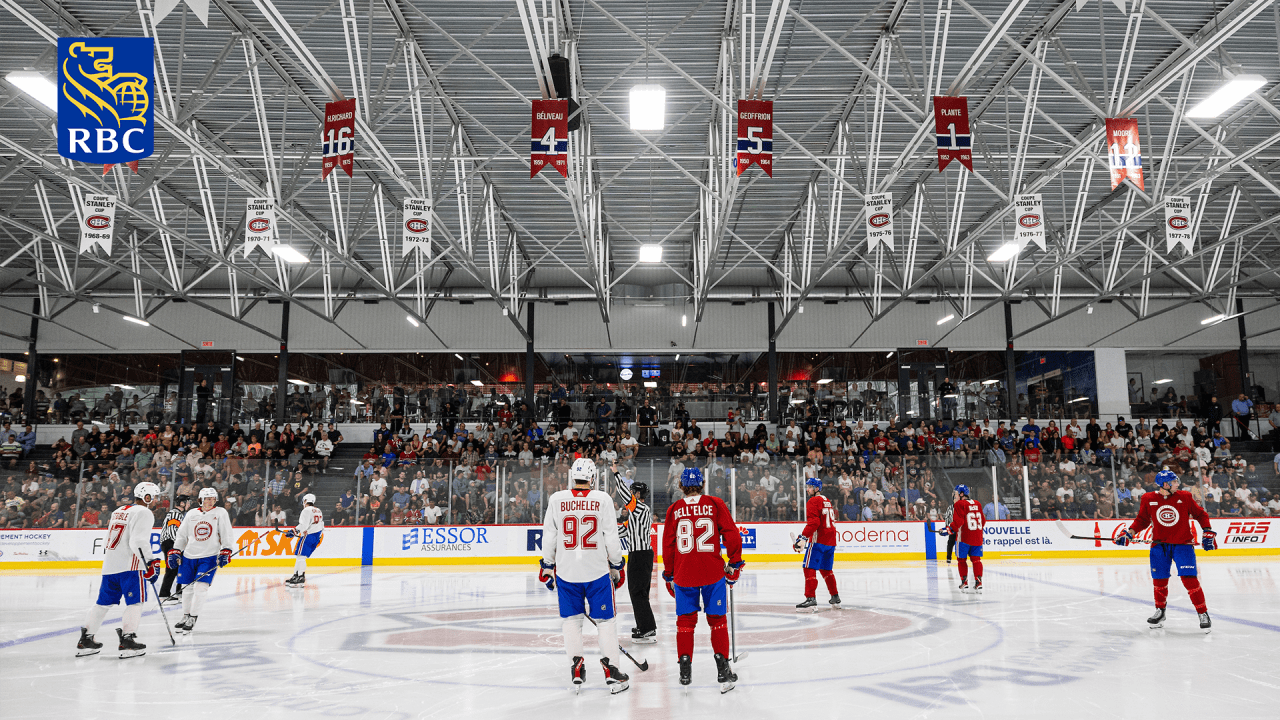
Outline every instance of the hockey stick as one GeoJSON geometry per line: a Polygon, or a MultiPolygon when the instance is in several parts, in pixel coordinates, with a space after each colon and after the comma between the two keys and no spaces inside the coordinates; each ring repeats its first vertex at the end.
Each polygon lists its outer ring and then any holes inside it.
{"type": "MultiPolygon", "coordinates": [[[[621,644],[618,644],[618,649],[642,671],[646,671],[650,668],[647,660],[642,663],[634,658],[621,644]]],[[[583,614],[594,626],[599,627],[599,624],[588,614],[583,614]]]]}
{"type": "MultiPolygon", "coordinates": [[[[198,582],[203,578],[214,572],[222,566],[216,565],[207,570],[194,578],[191,582],[186,584],[184,588],[198,582]]],[[[251,543],[244,543],[236,552],[231,554],[228,559],[228,565],[230,560],[246,550],[250,547],[251,543]]],[[[268,533],[274,531],[278,532],[278,525],[272,530],[264,531],[258,535],[256,539],[259,540],[268,533]]]]}
{"type": "Polygon", "coordinates": [[[749,651],[745,651],[739,655],[736,651],[736,611],[734,599],[734,586],[730,585],[728,590],[729,594],[729,607],[731,640],[731,655],[735,663],[736,663],[749,656],[749,651]]]}
{"type": "MultiPolygon", "coordinates": [[[[1113,542],[1113,538],[1097,536],[1081,536],[1072,534],[1061,520],[1054,521],[1060,532],[1068,538],[1075,540],[1085,540],[1096,541],[1113,542]]],[[[1136,537],[1130,540],[1130,544],[1148,544],[1152,541],[1140,539],[1136,537]]]]}
{"type": "MultiPolygon", "coordinates": [[[[176,641],[166,615],[163,608],[163,603],[160,599],[158,590],[156,589],[154,577],[149,580],[149,581],[161,615],[164,624],[171,640],[171,645],[176,647],[176,641]]],[[[137,552],[145,567],[146,560],[139,549],[137,552]]]]}

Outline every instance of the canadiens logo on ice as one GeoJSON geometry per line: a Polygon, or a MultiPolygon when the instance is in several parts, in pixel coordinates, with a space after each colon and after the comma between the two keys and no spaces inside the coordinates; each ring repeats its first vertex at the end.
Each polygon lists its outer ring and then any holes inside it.
{"type": "Polygon", "coordinates": [[[1269,521],[1251,522],[1242,521],[1238,522],[1232,522],[1229,526],[1224,539],[1224,544],[1261,544],[1265,543],[1269,527],[1269,521]]]}

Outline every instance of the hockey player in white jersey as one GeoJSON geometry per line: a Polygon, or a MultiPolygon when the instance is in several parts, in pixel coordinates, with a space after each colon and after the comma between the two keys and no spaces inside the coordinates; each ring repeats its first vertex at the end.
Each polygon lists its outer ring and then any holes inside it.
{"type": "Polygon", "coordinates": [[[315,505],[315,495],[309,493],[303,496],[304,506],[299,516],[298,526],[286,532],[287,538],[298,538],[295,551],[295,572],[284,584],[289,587],[301,587],[305,585],[305,574],[307,560],[321,541],[324,527],[322,513],[315,505]]]}
{"type": "Polygon", "coordinates": [[[188,512],[181,525],[167,559],[170,568],[179,568],[178,583],[184,587],[182,595],[184,618],[174,627],[175,631],[185,634],[191,632],[201,611],[216,570],[230,563],[233,544],[233,533],[229,515],[224,508],[216,507],[217,491],[213,488],[202,488],[199,493],[200,506],[188,512]]]}
{"type": "Polygon", "coordinates": [[[145,654],[146,645],[136,642],[136,636],[146,595],[146,581],[156,577],[160,569],[160,560],[153,555],[151,537],[155,517],[150,508],[159,498],[159,488],[151,482],[141,482],[133,488],[137,503],[118,507],[111,515],[108,526],[100,589],[96,603],[90,610],[77,647],[77,657],[97,654],[103,645],[94,639],[108,611],[123,599],[126,605],[123,615],[122,628],[118,628],[120,658],[129,658],[145,654]]]}
{"type": "Polygon", "coordinates": [[[615,618],[614,591],[625,580],[625,567],[616,522],[616,513],[610,495],[596,489],[597,469],[590,459],[578,458],[569,470],[570,489],[559,491],[549,497],[543,528],[543,552],[538,579],[557,592],[567,654],[571,659],[571,680],[576,689],[580,689],[586,675],[583,647],[584,608],[598,626],[598,641],[605,681],[613,694],[629,689],[628,678],[609,658],[617,658],[618,648],[615,618]]]}

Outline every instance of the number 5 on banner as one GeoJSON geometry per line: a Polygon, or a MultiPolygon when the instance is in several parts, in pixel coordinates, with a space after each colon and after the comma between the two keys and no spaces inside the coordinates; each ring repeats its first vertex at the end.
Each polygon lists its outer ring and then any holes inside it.
{"type": "Polygon", "coordinates": [[[756,136],[757,133],[763,132],[763,127],[756,127],[752,126],[747,128],[747,137],[754,144],[748,148],[748,152],[752,154],[760,154],[763,150],[762,139],[756,136]]]}

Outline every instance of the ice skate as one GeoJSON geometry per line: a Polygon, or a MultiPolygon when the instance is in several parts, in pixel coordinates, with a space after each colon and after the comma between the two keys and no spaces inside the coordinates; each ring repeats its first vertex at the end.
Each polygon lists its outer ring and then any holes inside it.
{"type": "MultiPolygon", "coordinates": [[[[1147,619],[1149,629],[1157,629],[1163,627],[1166,614],[1165,608],[1157,608],[1155,613],[1147,619]]],[[[1207,613],[1204,618],[1207,622],[1207,613]]]]}
{"type": "Polygon", "coordinates": [[[629,689],[629,676],[624,673],[615,666],[610,664],[607,658],[601,658],[601,662],[606,682],[611,694],[617,694],[629,689]]]}
{"type": "Polygon", "coordinates": [[[580,693],[581,687],[585,680],[585,662],[583,657],[579,656],[575,656],[572,660],[571,671],[571,680],[573,689],[575,694],[580,693]]]}
{"type": "Polygon", "coordinates": [[[983,586],[981,578],[976,578],[975,583],[971,592],[977,594],[981,594],[983,591],[983,586]]]}
{"type": "Polygon", "coordinates": [[[838,610],[842,609],[841,600],[838,594],[836,594],[831,596],[829,603],[832,609],[838,610]]]}
{"type": "Polygon", "coordinates": [[[125,659],[143,655],[145,654],[146,645],[137,642],[135,633],[124,634],[122,629],[117,628],[117,632],[119,639],[119,644],[120,658],[125,659]]]}
{"type": "Polygon", "coordinates": [[[295,573],[284,582],[285,586],[290,587],[301,587],[305,585],[305,573],[295,573]]]}
{"type": "Polygon", "coordinates": [[[965,579],[960,583],[959,587],[959,591],[963,594],[970,592],[970,588],[967,579],[965,579]]]}
{"type": "Polygon", "coordinates": [[[714,657],[717,668],[717,680],[720,684],[720,690],[721,694],[727,693],[734,688],[738,677],[732,670],[729,660],[724,656],[717,653],[714,657]]]}
{"type": "Polygon", "coordinates": [[[96,642],[93,635],[89,634],[87,628],[81,627],[81,635],[77,647],[76,657],[80,657],[98,654],[103,646],[101,642],[96,642]]]}
{"type": "Polygon", "coordinates": [[[657,642],[656,635],[656,630],[652,630],[647,632],[642,633],[638,630],[636,630],[631,637],[632,642],[636,644],[654,644],[657,642]]]}
{"type": "Polygon", "coordinates": [[[183,618],[179,623],[174,626],[174,631],[180,634],[190,634],[198,617],[185,614],[183,618]]]}
{"type": "Polygon", "coordinates": [[[806,612],[804,611],[814,612],[817,605],[815,597],[806,597],[802,602],[796,605],[797,612],[806,612]]]}
{"type": "Polygon", "coordinates": [[[682,686],[687,686],[691,684],[691,656],[684,655],[679,657],[678,661],[679,669],[679,681],[682,686]]]}
{"type": "Polygon", "coordinates": [[[1211,632],[1212,623],[1208,612],[1198,613],[1199,623],[1199,627],[1207,634],[1211,632]]]}

